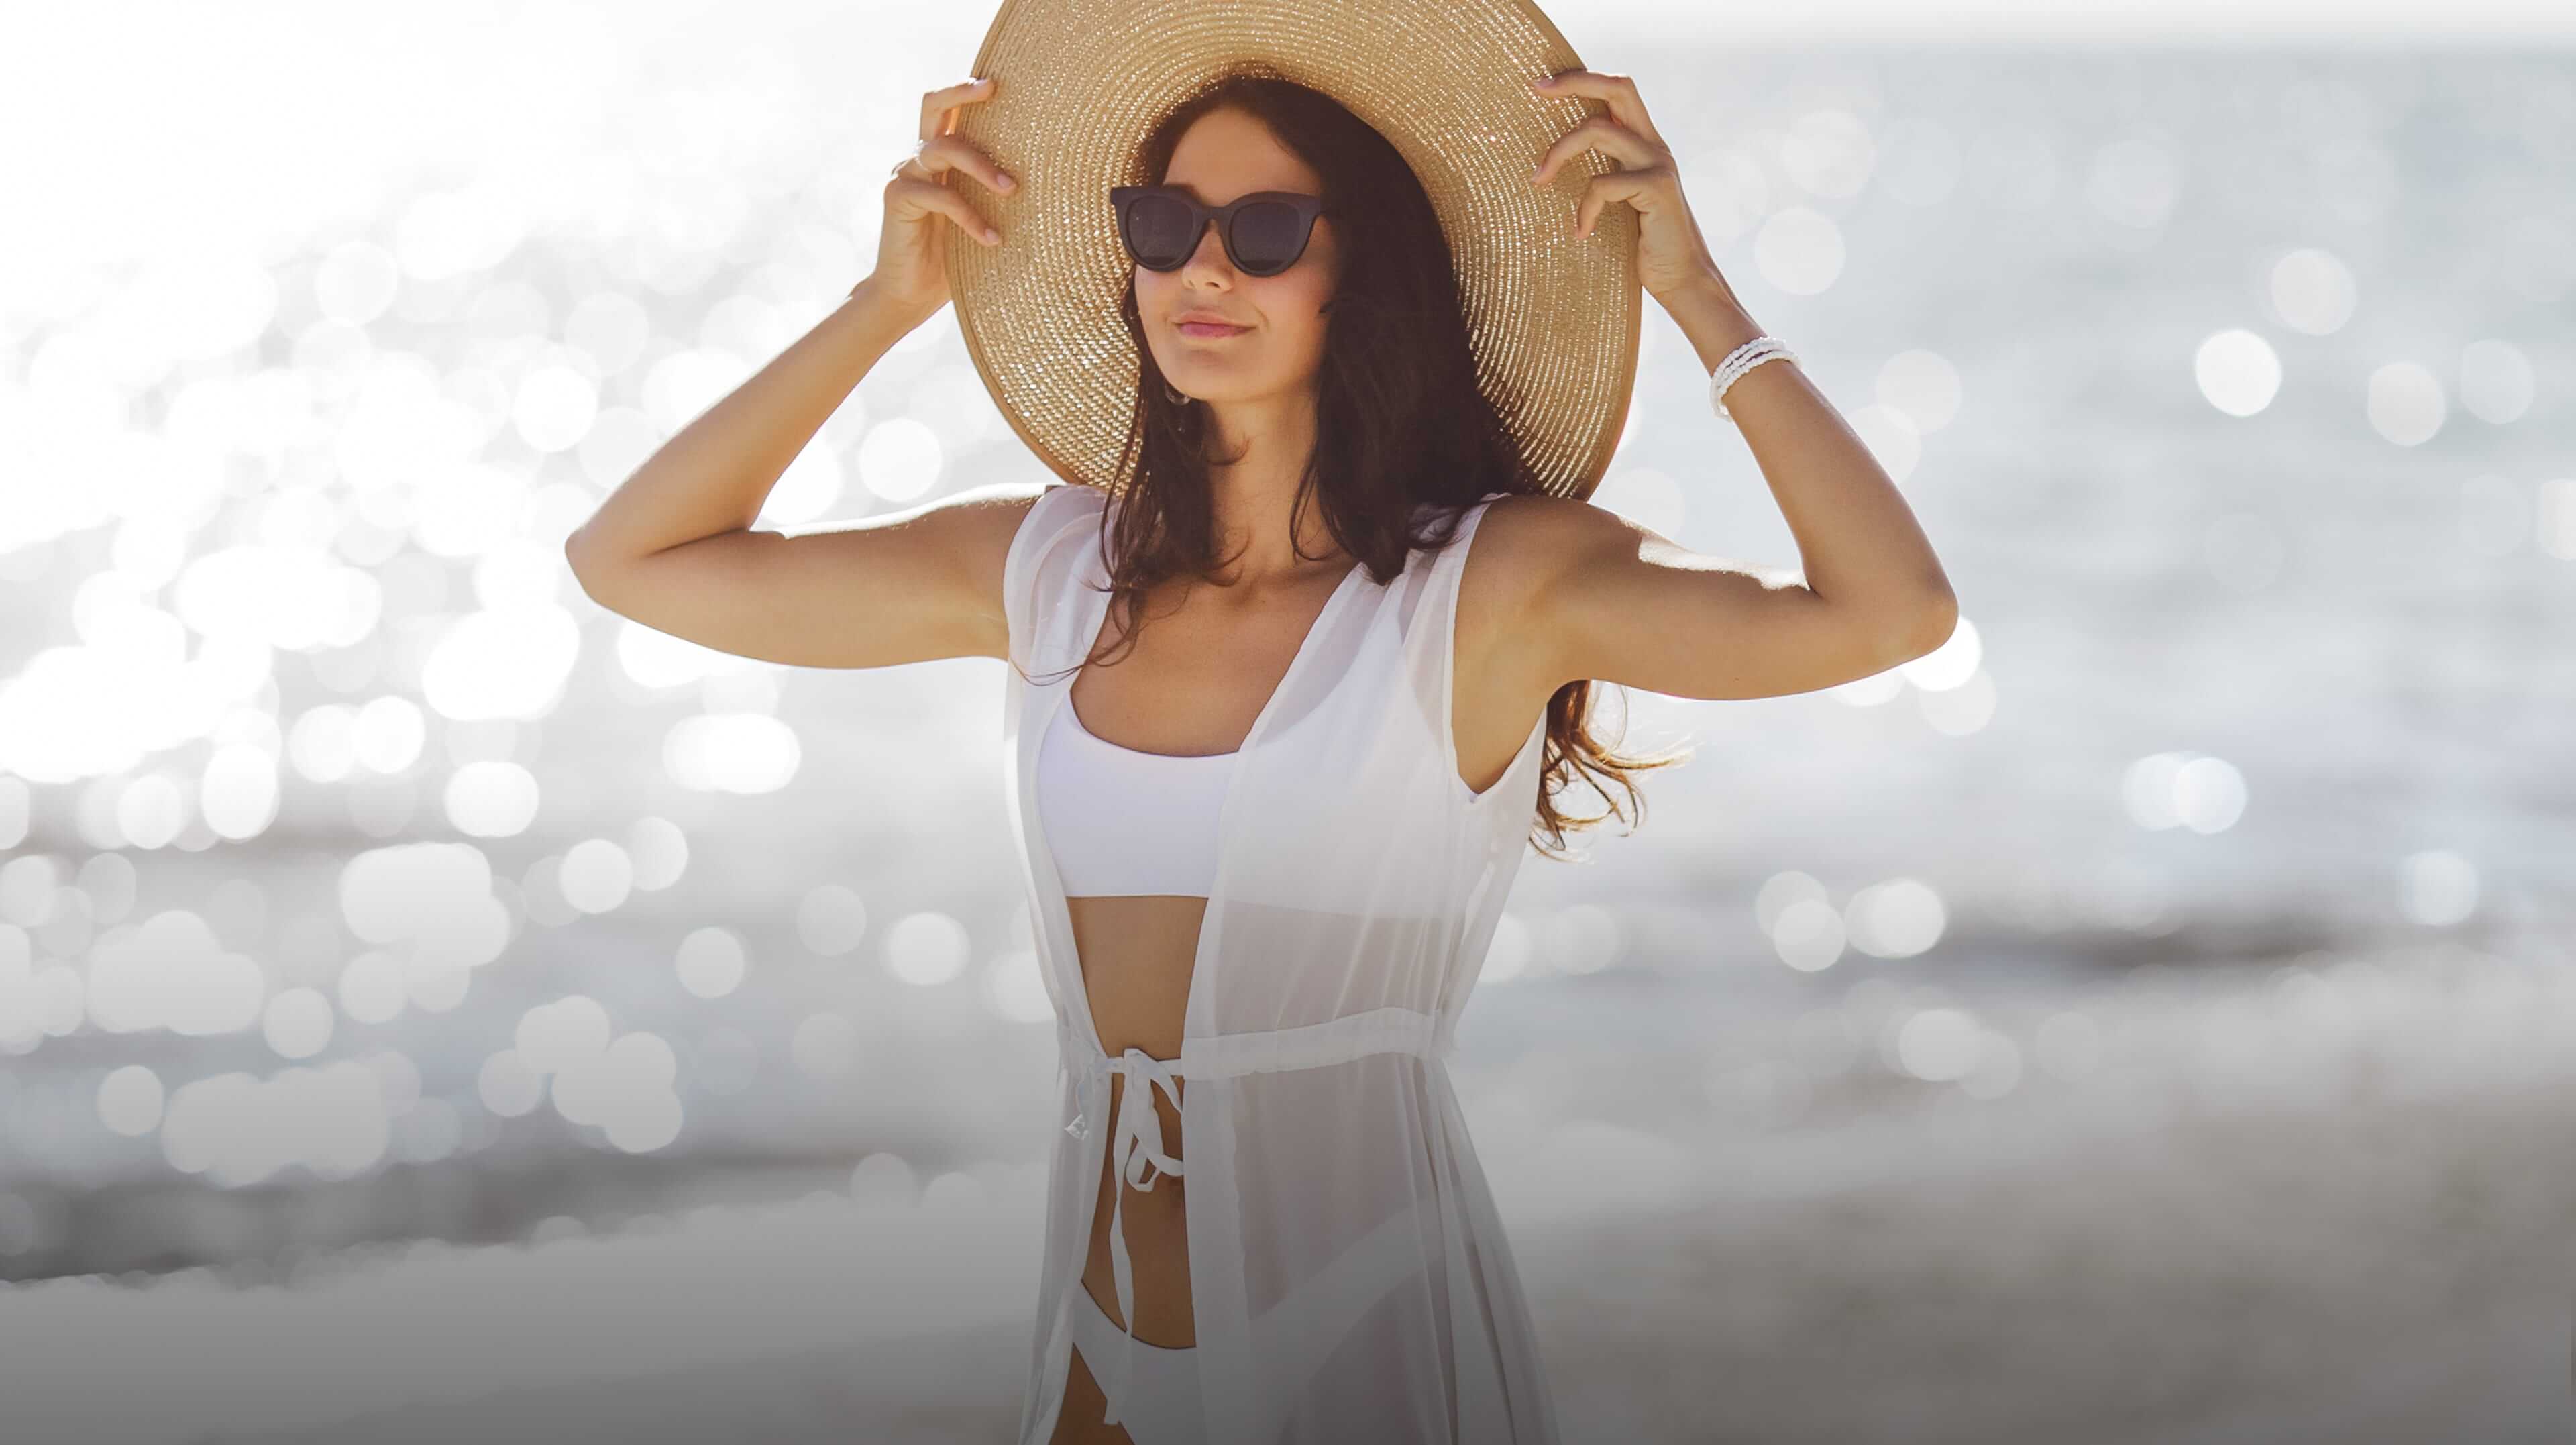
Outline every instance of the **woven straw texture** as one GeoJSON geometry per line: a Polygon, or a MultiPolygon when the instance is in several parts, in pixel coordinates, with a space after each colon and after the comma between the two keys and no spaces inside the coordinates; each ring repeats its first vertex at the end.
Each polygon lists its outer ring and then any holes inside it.
{"type": "Polygon", "coordinates": [[[1134,162],[1141,139],[1163,116],[1230,73],[1276,75],[1328,93],[1385,136],[1412,168],[1442,220],[1456,268],[1480,382],[1550,494],[1586,499],[1597,485],[1625,425],[1636,365],[1643,292],[1634,268],[1635,212],[1621,203],[1604,207],[1591,237],[1575,236],[1570,225],[1584,182],[1617,167],[1598,152],[1580,153],[1539,188],[1526,181],[1537,155],[1588,116],[1607,112],[1597,100],[1541,97],[1527,82],[1582,62],[1530,0],[1004,0],[970,73],[998,80],[993,98],[959,110],[956,131],[1022,181],[1008,196],[965,182],[956,187],[1004,236],[990,247],[946,227],[952,296],[964,343],[1003,414],[1030,449],[1059,477],[1116,492],[1114,470],[1133,410],[1140,364],[1116,306],[1132,265],[1118,239],[1108,188],[1157,181],[1134,162]]]}

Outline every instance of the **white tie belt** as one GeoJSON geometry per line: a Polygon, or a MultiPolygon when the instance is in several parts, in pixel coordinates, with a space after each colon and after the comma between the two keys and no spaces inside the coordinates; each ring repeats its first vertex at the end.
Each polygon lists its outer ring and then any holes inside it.
{"type": "MultiPolygon", "coordinates": [[[[1065,1061],[1089,1074],[1082,1098],[1093,1099],[1092,1083],[1105,1092],[1109,1073],[1128,1076],[1110,1110],[1108,1154],[1115,1162],[1120,1187],[1114,1190],[1109,1242],[1115,1286],[1126,1341],[1103,1389],[1106,1401],[1103,1423],[1120,1422],[1119,1404],[1132,1380],[1135,1316],[1131,1257],[1123,1231],[1123,1200],[1127,1187],[1149,1192],[1163,1175],[1183,1176],[1183,1161],[1168,1154],[1152,1091],[1158,1088],[1180,1108],[1180,1077],[1209,1078],[1324,1066],[1375,1053],[1402,1052],[1444,1059],[1455,1047],[1445,1020],[1413,1010],[1391,1006],[1300,1028],[1185,1041],[1181,1060],[1162,1060],[1131,1046],[1112,1059],[1082,1034],[1066,1028],[1059,1034],[1065,1061]]],[[[1065,1132],[1087,1141],[1092,1128],[1087,1112],[1078,1110],[1065,1132]]]]}

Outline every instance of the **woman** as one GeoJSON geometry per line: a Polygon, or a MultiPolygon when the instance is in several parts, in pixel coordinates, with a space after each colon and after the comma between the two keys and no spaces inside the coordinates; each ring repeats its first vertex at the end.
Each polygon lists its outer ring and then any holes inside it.
{"type": "MultiPolygon", "coordinates": [[[[1531,828],[1564,840],[1553,796],[1582,767],[1615,779],[1632,766],[1584,736],[1590,678],[1705,700],[1803,692],[1875,673],[1938,646],[1955,616],[1943,572],[1893,485],[1794,365],[1752,367],[1722,389],[1807,559],[1804,582],[1766,585],[1535,481],[1518,435],[1481,394],[1438,211],[1388,141],[1323,92],[1276,78],[1235,77],[1170,111],[1137,150],[1152,187],[1120,188],[1120,237],[1132,265],[1117,310],[1136,347],[1139,383],[1118,486],[991,490],[794,537],[750,530],[768,487],[880,354],[950,298],[947,227],[1001,245],[950,175],[1006,197],[1025,184],[948,127],[997,92],[989,79],[925,95],[920,149],[889,186],[877,269],[826,322],[686,429],[622,486],[566,549],[587,591],[607,607],[712,647],[797,665],[867,667],[971,654],[1009,662],[1009,789],[1064,1061],[1046,1257],[1021,1441],[1555,1441],[1557,1428],[1520,1285],[1444,1067],[1453,1031],[1531,828]],[[1232,232],[1212,212],[1266,192],[1286,207],[1232,232]]],[[[1575,70],[1539,84],[1607,109],[1534,156],[1537,184],[1592,147],[1619,161],[1569,219],[1586,232],[1613,198],[1635,208],[1637,273],[1714,370],[1759,336],[1697,237],[1663,146],[1626,78],[1575,70]]]]}

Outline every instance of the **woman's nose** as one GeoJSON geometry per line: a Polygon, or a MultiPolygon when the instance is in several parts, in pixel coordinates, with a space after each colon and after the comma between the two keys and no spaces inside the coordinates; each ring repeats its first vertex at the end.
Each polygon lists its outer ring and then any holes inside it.
{"type": "Polygon", "coordinates": [[[1189,264],[1194,268],[1222,263],[1231,266],[1230,258],[1225,252],[1217,222],[1212,218],[1202,223],[1201,231],[1195,241],[1189,264]]]}

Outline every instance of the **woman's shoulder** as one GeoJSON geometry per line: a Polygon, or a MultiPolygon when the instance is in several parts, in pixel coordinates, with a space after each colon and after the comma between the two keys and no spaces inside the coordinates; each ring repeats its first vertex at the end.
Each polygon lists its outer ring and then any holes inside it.
{"type": "Polygon", "coordinates": [[[1458,551],[1459,607],[1472,616],[1505,619],[1507,631],[1527,624],[1542,592],[1561,571],[1567,558],[1584,546],[1606,514],[1588,502],[1545,494],[1493,493],[1479,500],[1453,549],[1458,551]]]}
{"type": "Polygon", "coordinates": [[[1495,491],[1468,502],[1426,502],[1417,507],[1417,531],[1425,529],[1428,516],[1443,509],[1457,513],[1453,527],[1431,529],[1434,533],[1445,532],[1449,541],[1438,551],[1456,563],[1469,556],[1486,557],[1498,553],[1523,553],[1548,546],[1550,537],[1561,537],[1572,523],[1565,513],[1568,508],[1588,508],[1588,504],[1546,495],[1495,491]]]}
{"type": "Polygon", "coordinates": [[[1025,511],[1018,523],[1010,550],[1016,562],[1044,549],[1077,524],[1090,525],[1110,502],[1104,490],[1087,484],[1060,481],[1047,484],[1024,503],[1025,511]]]}
{"type": "Polygon", "coordinates": [[[1050,521],[1097,514],[1109,507],[1111,499],[1106,489],[1086,483],[1056,481],[1048,484],[1041,490],[1031,508],[1031,518],[1050,521]]]}
{"type": "Polygon", "coordinates": [[[1049,605],[1040,596],[1080,582],[1091,571],[1075,541],[1096,534],[1098,516],[1109,499],[1101,489],[1083,483],[1053,482],[1029,498],[1005,553],[1000,579],[1009,633],[1017,646],[1049,605]]]}
{"type": "Polygon", "coordinates": [[[1492,493],[1477,504],[1479,533],[1487,536],[1490,551],[1559,551],[1598,534],[1606,527],[1622,527],[1614,514],[1586,500],[1539,493],[1492,493]]]}

